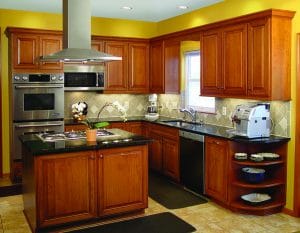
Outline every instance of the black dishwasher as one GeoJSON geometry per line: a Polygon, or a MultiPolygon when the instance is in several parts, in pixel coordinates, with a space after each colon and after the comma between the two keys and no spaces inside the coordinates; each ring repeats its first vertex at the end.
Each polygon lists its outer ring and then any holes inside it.
{"type": "Polygon", "coordinates": [[[204,158],[205,160],[204,151],[204,136],[202,135],[189,132],[181,130],[179,133],[180,137],[180,180],[181,184],[189,190],[202,195],[204,192],[204,158]]]}

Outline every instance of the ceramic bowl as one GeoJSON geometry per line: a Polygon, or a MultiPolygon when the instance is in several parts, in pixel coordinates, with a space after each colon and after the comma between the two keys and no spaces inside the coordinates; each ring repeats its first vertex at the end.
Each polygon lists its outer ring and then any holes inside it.
{"type": "Polygon", "coordinates": [[[264,181],[265,177],[265,171],[264,169],[248,167],[245,167],[241,169],[242,171],[242,176],[245,181],[251,183],[259,183],[264,181]]]}
{"type": "Polygon", "coordinates": [[[247,160],[248,155],[246,154],[248,153],[235,153],[234,156],[235,159],[240,160],[247,160]]]}

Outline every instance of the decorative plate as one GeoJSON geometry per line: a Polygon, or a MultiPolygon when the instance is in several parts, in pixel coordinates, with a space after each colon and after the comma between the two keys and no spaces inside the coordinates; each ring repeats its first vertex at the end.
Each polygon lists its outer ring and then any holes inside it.
{"type": "Polygon", "coordinates": [[[280,158],[280,155],[273,153],[258,153],[256,154],[262,155],[265,160],[275,160],[280,158]]]}

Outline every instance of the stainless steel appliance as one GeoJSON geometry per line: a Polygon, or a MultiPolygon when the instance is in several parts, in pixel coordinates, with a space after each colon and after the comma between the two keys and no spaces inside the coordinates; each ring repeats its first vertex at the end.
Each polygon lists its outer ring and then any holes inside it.
{"type": "Polygon", "coordinates": [[[200,195],[204,193],[204,162],[205,158],[204,153],[204,136],[202,135],[189,132],[181,130],[179,131],[180,141],[180,181],[184,187],[200,195]]]}
{"type": "Polygon", "coordinates": [[[270,137],[271,128],[270,107],[270,103],[249,103],[247,104],[237,105],[232,115],[232,120],[235,125],[235,129],[227,131],[233,135],[240,136],[249,138],[266,137],[270,137]]]}
{"type": "Polygon", "coordinates": [[[12,81],[13,82],[12,87],[13,88],[12,93],[13,100],[12,101],[13,106],[13,110],[12,117],[14,122],[21,121],[45,120],[54,119],[64,119],[64,79],[63,74],[14,74],[12,81]]]}
{"type": "Polygon", "coordinates": [[[20,135],[44,132],[64,132],[64,78],[63,74],[26,74],[13,74],[12,81],[12,93],[11,98],[12,114],[12,136],[10,141],[11,155],[10,157],[11,161],[11,179],[16,182],[21,181],[21,174],[20,169],[22,162],[21,143],[19,139],[20,135]]]}
{"type": "Polygon", "coordinates": [[[64,68],[64,90],[67,91],[100,91],[104,89],[105,85],[105,69],[103,65],[95,66],[86,66],[82,65],[72,66],[65,65],[64,68]]]}
{"type": "Polygon", "coordinates": [[[149,106],[147,108],[147,113],[145,114],[145,118],[150,121],[153,120],[153,121],[159,118],[158,108],[157,103],[157,95],[155,94],[150,94],[148,98],[149,102],[149,106]]]}

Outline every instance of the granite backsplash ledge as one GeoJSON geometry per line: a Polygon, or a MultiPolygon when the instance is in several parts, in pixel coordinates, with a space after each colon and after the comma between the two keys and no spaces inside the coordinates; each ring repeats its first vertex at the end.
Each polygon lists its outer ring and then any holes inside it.
{"type": "MultiPolygon", "coordinates": [[[[128,116],[142,116],[146,114],[148,103],[148,95],[138,94],[139,95],[127,94],[100,94],[93,92],[65,92],[65,118],[72,118],[72,112],[71,108],[72,104],[85,101],[88,105],[88,117],[93,118],[97,117],[98,112],[105,103],[117,101],[126,109],[128,116]]],[[[228,127],[232,127],[231,115],[234,110],[236,105],[251,102],[257,102],[257,100],[233,99],[226,99],[216,98],[216,114],[197,113],[197,121],[203,120],[205,123],[228,127]],[[222,108],[227,107],[226,116],[222,115],[222,108]]],[[[289,137],[290,133],[290,101],[271,101],[271,115],[273,122],[273,129],[272,134],[285,137],[289,137]]],[[[181,104],[181,96],[177,94],[159,94],[158,99],[159,111],[160,115],[175,118],[183,118],[184,114],[179,111],[181,104]]],[[[110,106],[105,108],[101,114],[101,117],[107,118],[108,117],[117,117],[121,114],[114,108],[110,106]]]]}

